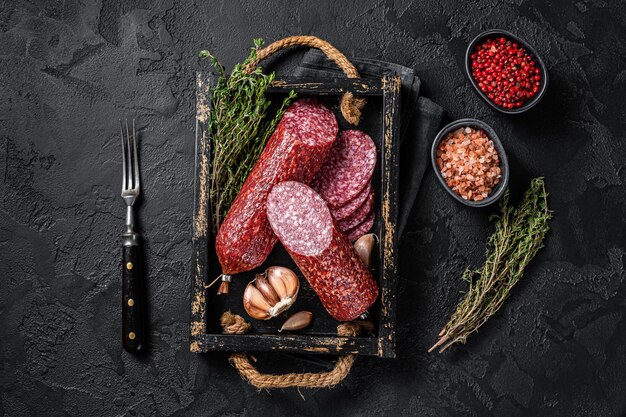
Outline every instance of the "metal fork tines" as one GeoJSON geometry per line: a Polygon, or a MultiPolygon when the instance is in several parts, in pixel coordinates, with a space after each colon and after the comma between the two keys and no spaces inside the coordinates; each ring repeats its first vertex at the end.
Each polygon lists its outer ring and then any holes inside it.
{"type": "Polygon", "coordinates": [[[126,120],[124,124],[120,119],[120,127],[122,142],[123,153],[122,180],[122,188],[121,195],[127,205],[126,228],[126,232],[123,236],[125,246],[137,244],[138,235],[134,229],[135,225],[133,207],[136,200],[140,193],[140,178],[137,148],[137,140],[134,119],[132,122],[132,133],[126,120]]]}

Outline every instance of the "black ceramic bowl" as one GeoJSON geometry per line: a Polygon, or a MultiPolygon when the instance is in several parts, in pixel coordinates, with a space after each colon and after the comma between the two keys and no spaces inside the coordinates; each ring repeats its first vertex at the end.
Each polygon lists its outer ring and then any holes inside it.
{"type": "Polygon", "coordinates": [[[548,75],[546,67],[543,61],[532,46],[517,36],[509,32],[502,30],[488,30],[475,37],[470,43],[466,51],[465,62],[465,68],[466,74],[475,90],[480,96],[484,100],[493,108],[505,114],[517,114],[522,113],[532,108],[538,103],[545,93],[548,83],[548,75]],[[528,101],[522,107],[511,109],[504,109],[488,98],[486,94],[482,92],[478,86],[476,81],[472,75],[471,68],[471,55],[477,45],[489,38],[495,38],[497,37],[503,37],[511,40],[519,44],[525,48],[534,59],[541,72],[541,81],[538,92],[528,101]]]}
{"type": "Polygon", "coordinates": [[[482,207],[490,205],[499,199],[505,191],[508,184],[509,176],[509,167],[505,151],[498,137],[493,129],[487,124],[478,119],[461,119],[453,122],[444,127],[436,136],[431,149],[431,160],[436,176],[449,194],[458,201],[468,206],[475,207],[482,207]],[[462,127],[470,127],[474,129],[484,131],[493,142],[500,160],[501,176],[500,181],[486,198],[480,201],[472,201],[466,200],[457,194],[448,186],[437,165],[436,158],[436,153],[439,143],[451,132],[462,127]]]}

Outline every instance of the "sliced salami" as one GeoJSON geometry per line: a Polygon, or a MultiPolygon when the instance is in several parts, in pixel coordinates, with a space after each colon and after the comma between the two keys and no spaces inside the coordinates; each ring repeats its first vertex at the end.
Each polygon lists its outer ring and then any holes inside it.
{"type": "Polygon", "coordinates": [[[335,208],[331,208],[331,213],[336,221],[341,221],[349,217],[367,200],[370,193],[372,192],[371,183],[370,183],[354,198],[343,205],[339,207],[335,208]]]}
{"type": "Polygon", "coordinates": [[[355,241],[370,231],[374,223],[375,217],[375,212],[372,210],[368,215],[363,221],[363,222],[358,225],[352,229],[347,231],[346,233],[350,241],[355,241]]]}
{"type": "Polygon", "coordinates": [[[312,187],[321,195],[331,208],[339,207],[357,196],[370,182],[376,163],[376,146],[370,137],[362,131],[356,130],[348,130],[342,132],[329,152],[320,170],[311,183],[312,187]]]}
{"type": "Polygon", "coordinates": [[[371,306],[378,296],[378,286],[370,273],[361,261],[355,249],[348,239],[339,229],[322,197],[307,185],[297,182],[289,181],[274,186],[267,199],[267,217],[273,230],[302,273],[319,297],[323,305],[332,317],[341,321],[349,321],[357,318],[371,306]]]}
{"type": "Polygon", "coordinates": [[[303,99],[295,102],[288,108],[248,177],[219,229],[216,239],[216,252],[224,274],[233,274],[253,269],[263,263],[271,251],[277,240],[267,220],[266,211],[267,197],[273,185],[290,179],[308,183],[320,168],[337,135],[338,129],[337,120],[330,110],[315,100],[311,99],[303,99]]]}
{"type": "Polygon", "coordinates": [[[374,194],[371,190],[369,195],[365,202],[349,217],[343,220],[338,222],[338,226],[344,233],[349,230],[354,228],[364,221],[367,217],[373,210],[374,206],[374,194]]]}

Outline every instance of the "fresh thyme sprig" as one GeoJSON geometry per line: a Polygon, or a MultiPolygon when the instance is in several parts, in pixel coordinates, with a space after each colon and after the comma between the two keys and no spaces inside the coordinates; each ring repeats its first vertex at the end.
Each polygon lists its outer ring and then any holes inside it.
{"type": "Polygon", "coordinates": [[[231,205],[257,160],[287,107],[296,96],[293,91],[285,98],[273,118],[266,118],[268,109],[271,103],[266,96],[267,89],[275,78],[275,72],[265,75],[258,66],[252,73],[244,71],[248,64],[256,60],[257,52],[263,45],[262,39],[254,39],[254,46],[245,61],[236,65],[230,75],[227,75],[224,66],[208,51],[200,51],[201,58],[209,58],[219,77],[215,86],[211,92],[211,109],[208,120],[208,128],[211,139],[211,159],[209,195],[211,203],[212,220],[214,231],[218,230],[231,205]]]}
{"type": "Polygon", "coordinates": [[[499,310],[509,295],[512,288],[522,277],[525,268],[543,245],[544,238],[549,229],[549,223],[553,213],[548,209],[546,193],[543,178],[539,177],[532,180],[529,188],[526,192],[522,201],[517,207],[510,207],[508,189],[502,199],[500,216],[493,215],[492,219],[496,220],[494,233],[488,238],[486,260],[482,268],[475,270],[466,269],[462,278],[469,283],[469,289],[448,322],[439,334],[439,339],[428,351],[439,348],[441,353],[456,343],[465,343],[469,335],[474,332],[499,310]]]}

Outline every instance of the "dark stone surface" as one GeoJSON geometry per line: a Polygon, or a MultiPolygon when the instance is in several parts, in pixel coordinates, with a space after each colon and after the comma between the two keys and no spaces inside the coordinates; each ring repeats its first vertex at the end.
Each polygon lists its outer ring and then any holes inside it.
{"type": "MultiPolygon", "coordinates": [[[[273,415],[516,416],[621,416],[626,414],[625,248],[626,152],[624,146],[626,74],[626,3],[595,0],[548,2],[482,0],[475,2],[434,1],[294,2],[52,1],[3,1],[0,9],[0,416],[220,415],[229,416],[273,415]],[[444,105],[453,118],[478,117],[492,124],[510,155],[512,193],[518,197],[533,176],[545,175],[556,215],[548,242],[502,311],[466,344],[444,355],[425,353],[465,287],[459,278],[464,267],[481,263],[491,209],[473,210],[454,203],[429,172],[401,246],[398,359],[360,358],[349,379],[333,390],[302,391],[257,392],[240,379],[223,354],[197,355],[188,353],[194,118],[194,72],[207,66],[196,57],[199,49],[211,49],[229,67],[243,58],[254,36],[272,40],[293,34],[316,34],[348,54],[390,60],[416,68],[430,97],[444,105]],[[120,236],[124,211],[119,194],[120,158],[117,118],[136,117],[140,128],[145,193],[140,213],[146,243],[152,350],[138,359],[120,350],[120,236]],[[551,78],[548,94],[536,110],[516,118],[493,113],[471,89],[462,71],[464,47],[475,34],[490,27],[512,30],[535,46],[548,65],[551,78]]],[[[281,360],[294,369],[303,369],[301,362],[281,360]]],[[[274,357],[263,355],[261,363],[278,363],[274,357]]]]}

